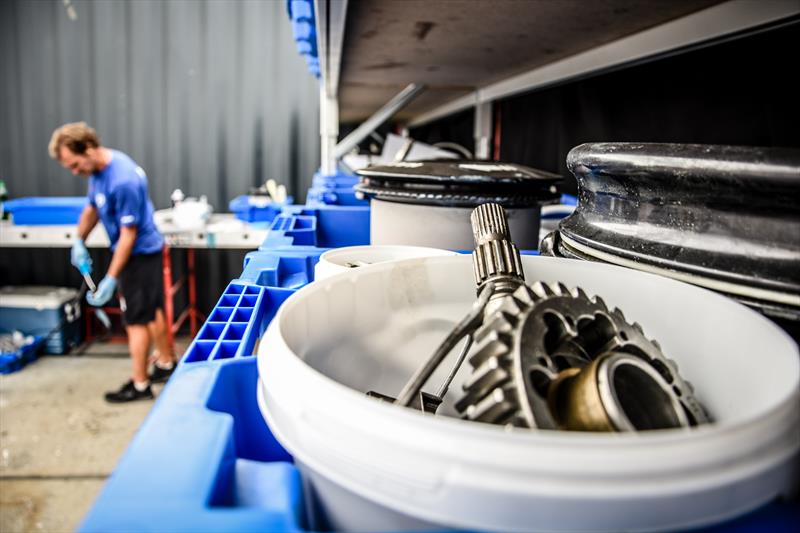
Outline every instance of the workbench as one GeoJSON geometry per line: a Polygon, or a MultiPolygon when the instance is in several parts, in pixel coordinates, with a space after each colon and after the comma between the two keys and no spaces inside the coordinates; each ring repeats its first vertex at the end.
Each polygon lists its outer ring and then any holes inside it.
{"type": "MultiPolygon", "coordinates": [[[[171,220],[171,210],[160,210],[155,213],[154,220],[165,241],[164,264],[163,268],[165,300],[164,310],[171,340],[188,319],[191,336],[196,335],[200,324],[205,318],[197,308],[197,298],[195,268],[195,249],[256,249],[269,233],[267,224],[252,224],[239,220],[232,214],[213,214],[205,224],[190,228],[178,226],[171,220]],[[170,249],[186,249],[186,276],[174,281],[170,249]],[[188,305],[175,317],[174,297],[185,285],[188,295],[188,305]]],[[[77,227],[73,225],[15,225],[9,221],[0,221],[0,248],[70,248],[77,235],[77,227]]],[[[102,224],[98,224],[85,241],[88,248],[106,249],[111,245],[108,236],[102,224]]],[[[93,309],[89,307],[86,322],[88,339],[92,337],[92,321],[93,309]]],[[[108,308],[107,312],[119,315],[119,308],[108,308]]]]}

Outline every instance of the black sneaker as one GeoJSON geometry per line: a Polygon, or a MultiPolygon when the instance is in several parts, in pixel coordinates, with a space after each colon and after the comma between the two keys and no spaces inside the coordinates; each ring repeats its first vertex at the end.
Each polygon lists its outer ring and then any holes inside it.
{"type": "Polygon", "coordinates": [[[154,364],[152,373],[149,378],[152,383],[164,383],[168,380],[175,370],[177,364],[173,363],[173,366],[169,369],[164,369],[160,367],[156,364],[154,364]]]}
{"type": "Polygon", "coordinates": [[[133,381],[131,380],[122,386],[121,390],[114,392],[109,392],[104,395],[107,402],[114,403],[123,403],[143,399],[153,399],[154,397],[150,385],[143,391],[138,391],[134,385],[133,381]]]}

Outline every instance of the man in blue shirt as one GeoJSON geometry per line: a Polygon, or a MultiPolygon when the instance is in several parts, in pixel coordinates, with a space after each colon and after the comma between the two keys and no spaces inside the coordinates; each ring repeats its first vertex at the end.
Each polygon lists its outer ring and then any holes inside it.
{"type": "Polygon", "coordinates": [[[94,306],[104,306],[119,291],[132,362],[132,378],[118,390],[105,395],[107,401],[116,403],[153,398],[150,382],[166,381],[174,369],[175,361],[173,350],[168,340],[163,310],[162,238],[153,221],[154,208],[149,198],[146,174],[127,154],[102,146],[96,132],[84,122],[66,124],[54,131],[49,147],[49,154],[74,174],[89,178],[88,204],[81,214],[78,226],[78,237],[71,250],[71,262],[82,274],[91,273],[91,259],[84,242],[99,220],[103,224],[111,242],[112,259],[106,275],[98,285],[96,292],[87,294],[87,301],[94,306]],[[147,367],[151,340],[156,345],[158,356],[152,375],[148,376],[147,367]]]}

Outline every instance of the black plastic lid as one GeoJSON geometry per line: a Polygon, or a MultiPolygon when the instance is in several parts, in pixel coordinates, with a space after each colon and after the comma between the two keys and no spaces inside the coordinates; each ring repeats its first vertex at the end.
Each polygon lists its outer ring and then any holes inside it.
{"type": "Polygon", "coordinates": [[[525,207],[548,203],[557,198],[556,183],[562,179],[558,175],[524,166],[510,163],[467,160],[433,160],[429,161],[400,162],[371,166],[357,172],[362,178],[355,190],[362,195],[388,201],[418,204],[469,207],[489,202],[498,203],[507,207],[525,207]]]}

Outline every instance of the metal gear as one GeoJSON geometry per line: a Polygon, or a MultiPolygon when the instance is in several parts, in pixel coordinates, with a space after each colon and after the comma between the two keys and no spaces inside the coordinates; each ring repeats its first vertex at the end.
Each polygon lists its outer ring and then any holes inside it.
{"type": "Polygon", "coordinates": [[[695,399],[691,385],[680,377],[675,363],[664,356],[657,342],[648,339],[638,323],[629,324],[619,309],[609,310],[600,297],[590,298],[579,288],[569,289],[564,284],[538,282],[531,285],[520,285],[473,335],[477,346],[468,361],[474,370],[463,386],[464,394],[455,404],[464,419],[505,425],[549,429],[597,429],[619,431],[693,425],[707,422],[708,418],[699,402],[695,399]],[[576,389],[576,375],[585,370],[595,373],[591,379],[584,377],[581,383],[591,381],[592,392],[598,404],[606,401],[596,412],[600,424],[571,427],[563,402],[580,418],[592,407],[582,398],[564,398],[564,390],[583,395],[587,390],[585,384],[576,389]],[[624,379],[636,379],[635,387],[627,386],[624,379]],[[652,392],[648,398],[642,397],[643,392],[652,392]]]}

